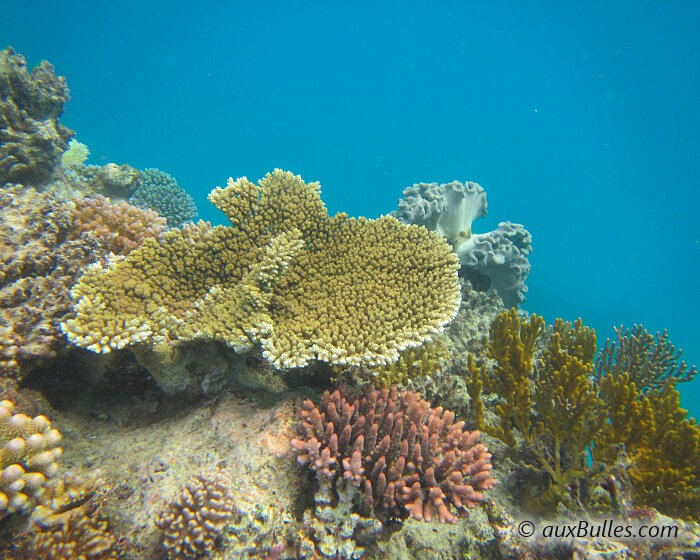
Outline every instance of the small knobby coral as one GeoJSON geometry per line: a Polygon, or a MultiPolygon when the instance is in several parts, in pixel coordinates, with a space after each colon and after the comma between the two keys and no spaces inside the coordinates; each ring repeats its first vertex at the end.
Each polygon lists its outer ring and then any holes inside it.
{"type": "Polygon", "coordinates": [[[166,218],[169,227],[179,227],[185,223],[194,221],[198,215],[197,209],[193,198],[178,184],[177,180],[167,173],[153,168],[142,170],[140,186],[129,199],[129,203],[142,208],[149,208],[166,218]]]}
{"type": "Polygon", "coordinates": [[[152,237],[158,239],[162,238],[166,228],[166,219],[160,216],[153,210],[138,208],[124,201],[111,202],[109,198],[99,195],[93,198],[85,198],[74,201],[75,209],[72,216],[73,220],[69,239],[77,239],[85,232],[91,232],[99,237],[103,241],[106,250],[116,255],[125,255],[138,246],[147,238],[152,237]]]}
{"type": "Polygon", "coordinates": [[[454,413],[438,407],[434,408],[418,394],[410,391],[398,393],[396,387],[379,391],[368,388],[361,397],[352,398],[347,388],[343,387],[331,393],[325,392],[318,407],[309,400],[304,401],[298,438],[291,440],[299,462],[312,468],[320,481],[352,486],[360,490],[360,509],[371,510],[381,519],[394,517],[430,520],[436,512],[440,522],[455,522],[457,515],[463,516],[484,499],[483,492],[495,486],[496,481],[491,475],[491,455],[483,444],[478,442],[481,433],[464,431],[464,422],[454,422],[454,413]]]}
{"type": "Polygon", "coordinates": [[[44,416],[29,417],[20,413],[14,414],[14,403],[6,400],[0,402],[0,519],[13,512],[31,509],[43,495],[47,479],[55,475],[58,470],[57,459],[63,454],[60,446],[61,436],[57,430],[52,428],[49,420],[44,416]]]}
{"type": "Polygon", "coordinates": [[[230,477],[224,471],[211,471],[194,475],[187,480],[181,493],[169,502],[156,520],[156,524],[163,532],[163,546],[169,560],[187,560],[197,558],[212,551],[220,533],[233,516],[234,506],[230,477]]]}

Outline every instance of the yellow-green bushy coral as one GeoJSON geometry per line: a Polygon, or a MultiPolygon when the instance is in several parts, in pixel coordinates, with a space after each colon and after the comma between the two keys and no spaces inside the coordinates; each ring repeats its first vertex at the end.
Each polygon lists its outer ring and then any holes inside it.
{"type": "Polygon", "coordinates": [[[169,232],[162,241],[148,240],[125,259],[106,268],[92,266],[73,290],[76,317],[62,324],[72,342],[95,351],[105,352],[133,344],[147,345],[156,350],[170,344],[193,340],[219,340],[241,352],[260,342],[264,356],[278,368],[299,367],[314,359],[336,364],[373,366],[397,361],[400,352],[432,339],[456,314],[460,301],[457,259],[445,242],[423,228],[406,226],[389,216],[374,220],[348,218],[344,213],[329,218],[317,183],[304,183],[299,176],[277,170],[256,184],[242,178],[212,192],[209,199],[226,214],[232,225],[212,227],[202,223],[169,232]]]}
{"type": "Polygon", "coordinates": [[[58,471],[56,460],[63,454],[59,445],[61,438],[60,433],[51,427],[49,420],[44,415],[31,418],[23,414],[14,414],[14,404],[10,401],[0,401],[0,519],[10,513],[30,509],[43,494],[46,481],[58,471]]]}
{"type": "Polygon", "coordinates": [[[439,369],[450,365],[452,358],[447,346],[441,336],[434,339],[417,348],[410,348],[400,353],[400,357],[395,363],[379,366],[372,369],[372,384],[377,388],[388,388],[394,385],[407,386],[413,379],[429,376],[439,369]]]}
{"type": "Polygon", "coordinates": [[[674,387],[673,381],[667,381],[663,388],[642,392],[626,373],[618,376],[609,373],[600,380],[600,394],[605,404],[602,409],[607,421],[596,435],[592,447],[595,460],[609,463],[616,460],[620,451],[624,450],[629,458],[629,472],[633,485],[635,503],[650,505],[669,515],[696,518],[700,517],[700,428],[694,418],[687,418],[687,411],[680,407],[680,394],[674,387]]]}

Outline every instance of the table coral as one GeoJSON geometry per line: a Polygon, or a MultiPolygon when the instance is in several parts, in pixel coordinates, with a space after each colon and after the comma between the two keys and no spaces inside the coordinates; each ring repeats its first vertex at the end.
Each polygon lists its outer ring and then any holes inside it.
{"type": "Polygon", "coordinates": [[[360,491],[361,500],[360,509],[372,511],[381,519],[393,517],[431,520],[435,513],[441,522],[453,522],[483,500],[483,492],[495,486],[496,481],[491,475],[490,455],[484,445],[478,442],[481,433],[465,431],[463,422],[454,422],[454,414],[439,407],[433,409],[419,394],[408,391],[399,394],[395,387],[380,391],[369,389],[360,397],[353,398],[346,388],[325,392],[318,407],[309,400],[304,401],[298,438],[291,440],[299,462],[312,468],[320,481],[333,481],[341,485],[351,485],[360,491]]]}
{"type": "Polygon", "coordinates": [[[163,532],[163,546],[169,560],[179,560],[194,559],[211,552],[220,533],[233,516],[234,506],[230,477],[222,471],[211,471],[192,476],[187,480],[181,493],[168,503],[157,519],[156,524],[163,532]]]}
{"type": "Polygon", "coordinates": [[[168,232],[161,243],[149,238],[122,262],[90,268],[73,289],[76,316],[62,324],[71,342],[100,353],[138,343],[162,352],[166,346],[193,340],[218,340],[243,353],[260,343],[265,357],[278,368],[302,367],[314,359],[335,364],[369,365],[385,364],[397,361],[400,352],[431,340],[456,314],[460,301],[456,257],[445,242],[423,228],[407,226],[390,217],[373,220],[350,218],[343,213],[329,218],[317,183],[305,184],[299,176],[277,170],[256,184],[242,178],[210,193],[210,200],[229,217],[232,227],[197,224],[168,232]]]}
{"type": "Polygon", "coordinates": [[[57,77],[51,64],[45,61],[28,73],[25,58],[10,48],[0,51],[0,184],[20,182],[40,186],[48,181],[54,169],[58,166],[62,153],[68,148],[68,142],[75,133],[58,122],[63,110],[63,106],[69,99],[69,91],[64,77],[57,77]]]}
{"type": "Polygon", "coordinates": [[[62,448],[58,446],[62,437],[57,430],[52,428],[49,420],[44,416],[29,417],[23,414],[14,414],[14,404],[10,401],[0,401],[0,519],[13,512],[31,509],[42,496],[47,479],[53,477],[59,469],[56,460],[62,456],[62,448]]]}

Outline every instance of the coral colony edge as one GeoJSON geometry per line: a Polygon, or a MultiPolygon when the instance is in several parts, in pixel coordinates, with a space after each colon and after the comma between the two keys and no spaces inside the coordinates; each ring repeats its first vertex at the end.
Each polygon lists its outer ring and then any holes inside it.
{"type": "Polygon", "coordinates": [[[127,164],[88,165],[89,149],[59,122],[70,90],[47,61],[29,72],[24,58],[10,48],[0,52],[0,533],[0,556],[10,559],[381,558],[694,558],[700,548],[700,427],[680,406],[678,386],[696,376],[665,333],[651,334],[641,324],[618,329],[617,338],[600,344],[594,331],[578,321],[549,324],[523,310],[532,238],[523,225],[503,221],[490,233],[471,229],[487,210],[485,189],[476,183],[416,184],[405,189],[396,211],[377,220],[328,214],[319,185],[277,168],[255,183],[242,177],[210,192],[209,201],[227,217],[226,226],[200,221],[194,200],[172,175],[157,169],[137,169],[127,164]],[[584,537],[550,540],[522,533],[523,519],[537,526],[606,523],[635,528],[644,525],[673,530],[672,538],[584,537]]]}

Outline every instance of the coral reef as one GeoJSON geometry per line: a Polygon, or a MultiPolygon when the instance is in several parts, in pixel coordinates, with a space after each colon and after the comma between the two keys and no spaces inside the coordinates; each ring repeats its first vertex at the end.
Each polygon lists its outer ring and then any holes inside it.
{"type": "Polygon", "coordinates": [[[66,166],[62,166],[52,182],[45,189],[64,201],[82,197],[102,195],[114,199],[127,199],[134,193],[141,183],[141,172],[127,164],[118,165],[114,163],[109,163],[102,166],[88,165],[75,161],[66,166]]]}
{"type": "Polygon", "coordinates": [[[211,471],[192,476],[188,479],[181,493],[168,503],[156,521],[156,525],[163,531],[163,545],[169,560],[192,559],[211,552],[215,545],[216,539],[233,516],[234,508],[230,477],[222,471],[211,471]]]}
{"type": "Polygon", "coordinates": [[[44,416],[29,417],[23,414],[14,414],[14,403],[7,401],[0,401],[0,519],[11,513],[33,508],[44,492],[47,480],[55,475],[58,470],[57,459],[63,454],[60,446],[61,436],[57,430],[52,428],[49,420],[44,416]]]}
{"type": "Polygon", "coordinates": [[[125,255],[138,246],[147,238],[161,239],[165,231],[166,225],[166,220],[158,215],[155,211],[143,209],[133,206],[124,201],[112,202],[107,198],[99,195],[93,198],[85,198],[76,200],[72,218],[73,220],[69,239],[78,239],[86,232],[90,232],[98,236],[103,240],[105,249],[115,255],[125,255]]]}
{"type": "Polygon", "coordinates": [[[499,294],[507,307],[516,306],[524,301],[527,288],[525,282],[530,270],[530,264],[527,257],[531,251],[531,235],[522,225],[509,222],[501,222],[495,231],[476,235],[472,231],[472,223],[477,219],[485,216],[487,211],[486,193],[478,183],[454,181],[446,184],[420,183],[407,188],[403,192],[404,198],[399,201],[399,209],[391,213],[404,223],[421,225],[447,239],[459,257],[462,268],[460,274],[470,280],[475,287],[484,291],[492,288],[499,294]]]}
{"type": "Polygon", "coordinates": [[[662,334],[651,335],[642,325],[634,325],[632,329],[616,328],[617,341],[606,340],[605,345],[596,359],[596,367],[601,377],[608,374],[618,377],[626,372],[640,391],[645,392],[650,389],[662,389],[668,380],[673,383],[691,381],[697,371],[695,366],[688,368],[684,361],[679,363],[681,352],[669,341],[667,330],[662,334]]]}
{"type": "Polygon", "coordinates": [[[373,512],[380,520],[393,517],[431,520],[435,512],[440,522],[453,522],[483,500],[483,492],[495,486],[496,480],[491,477],[490,455],[484,445],[478,442],[480,433],[463,431],[463,422],[454,423],[454,414],[439,407],[431,410],[429,403],[413,392],[398,393],[395,387],[380,391],[368,389],[362,396],[353,399],[346,388],[324,393],[318,409],[309,399],[304,402],[298,438],[291,440],[299,462],[312,468],[322,484],[334,483],[338,492],[338,486],[351,485],[358,490],[359,512],[373,512]]]}
{"type": "Polygon", "coordinates": [[[166,218],[169,227],[178,227],[186,223],[196,220],[198,215],[197,209],[193,199],[185,190],[181,188],[175,179],[169,174],[154,168],[142,170],[141,177],[141,182],[138,188],[129,198],[129,203],[139,207],[155,210],[158,214],[166,218]]]}
{"type": "Polygon", "coordinates": [[[0,205],[3,210],[0,216],[0,363],[4,374],[10,374],[16,377],[24,375],[39,363],[53,356],[65,344],[58,325],[71,308],[70,287],[87,265],[103,257],[105,251],[99,239],[91,233],[70,241],[72,223],[72,207],[63,204],[48,193],[39,193],[32,188],[15,185],[0,190],[0,205]]]}
{"type": "Polygon", "coordinates": [[[64,77],[56,77],[52,65],[45,61],[28,73],[25,58],[10,47],[0,52],[0,186],[6,183],[22,183],[40,186],[48,181],[74,133],[58,122],[63,110],[63,106],[69,99],[69,91],[64,77]]]}
{"type": "Polygon", "coordinates": [[[230,180],[227,189],[214,189],[209,199],[226,214],[234,227],[212,227],[203,223],[168,232],[161,243],[149,238],[124,260],[106,267],[92,265],[72,291],[76,316],[62,324],[71,342],[101,353],[135,344],[161,352],[172,351],[173,345],[194,340],[220,340],[241,354],[261,344],[264,356],[278,368],[302,367],[314,359],[330,363],[374,366],[396,361],[401,351],[430,341],[454,316],[460,304],[456,257],[443,241],[423,228],[403,225],[390,216],[376,220],[352,219],[343,214],[330,218],[319,196],[319,184],[306,184],[297,176],[277,170],[256,185],[244,179],[230,180]]]}

